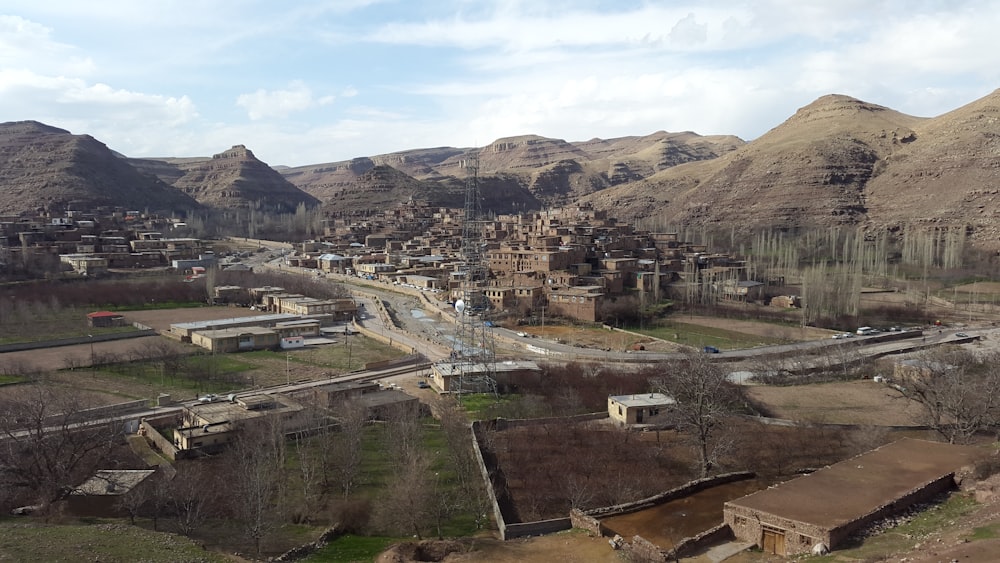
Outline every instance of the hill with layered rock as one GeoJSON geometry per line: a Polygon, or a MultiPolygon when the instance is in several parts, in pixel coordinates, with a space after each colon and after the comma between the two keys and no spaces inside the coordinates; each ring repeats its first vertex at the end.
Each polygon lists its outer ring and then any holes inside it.
{"type": "Polygon", "coordinates": [[[194,199],[153,176],[142,174],[99,141],[88,135],[74,135],[67,131],[33,121],[0,123],[0,214],[15,214],[39,211],[61,213],[66,210],[84,210],[119,207],[156,211],[182,211],[201,207],[194,199]]]}
{"type": "MultiPolygon", "coordinates": [[[[743,141],[734,136],[702,136],[692,133],[669,133],[661,131],[650,135],[606,140],[598,139],[578,143],[532,135],[499,139],[481,149],[444,147],[408,151],[354,159],[350,161],[281,169],[281,173],[298,187],[324,201],[335,198],[339,209],[345,209],[341,195],[366,192],[370,172],[378,166],[388,166],[421,183],[426,188],[437,185],[447,192],[458,191],[469,177],[474,155],[478,157],[477,172],[485,207],[497,212],[537,209],[542,206],[564,204],[582,196],[607,187],[640,179],[680,163],[715,158],[743,145],[743,141]]],[[[364,197],[347,206],[365,205],[364,197]]],[[[460,207],[462,200],[459,193],[457,201],[460,207]]]]}
{"type": "Polygon", "coordinates": [[[844,95],[828,95],[815,100],[760,137],[747,143],[736,137],[659,132],[650,135],[574,142],[532,135],[502,138],[482,148],[422,148],[311,166],[270,168],[241,145],[212,157],[145,159],[117,157],[95,139],[28,121],[0,126],[0,212],[13,213],[80,205],[120,205],[148,209],[203,205],[213,208],[254,208],[288,212],[299,206],[321,204],[329,214],[364,214],[414,200],[441,207],[462,207],[465,187],[474,170],[486,210],[504,213],[586,202],[623,220],[636,220],[650,228],[715,227],[744,232],[759,228],[799,229],[845,225],[880,231],[909,226],[964,228],[983,246],[1000,247],[1000,95],[998,91],[938,117],[917,117],[844,95]]]}
{"type": "Polygon", "coordinates": [[[132,161],[132,165],[159,178],[208,207],[227,209],[252,208],[280,212],[294,212],[299,205],[310,207],[320,204],[319,200],[296,187],[275,170],[255,157],[251,151],[242,145],[237,145],[228,150],[208,158],[166,159],[137,159],[132,161]]]}

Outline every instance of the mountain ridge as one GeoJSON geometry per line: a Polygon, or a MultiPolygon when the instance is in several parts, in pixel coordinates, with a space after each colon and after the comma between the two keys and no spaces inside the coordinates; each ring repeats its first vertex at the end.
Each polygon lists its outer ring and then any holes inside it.
{"type": "MultiPolygon", "coordinates": [[[[930,228],[966,228],[977,244],[1000,246],[1000,89],[987,95],[936,117],[917,117],[846,95],[830,94],[817,98],[756,139],[748,142],[731,135],[702,136],[689,131],[672,133],[661,130],[645,135],[572,141],[529,134],[500,138],[481,148],[429,147],[297,167],[268,167],[241,144],[212,157],[116,159],[139,170],[138,175],[117,171],[118,177],[157,179],[160,191],[167,185],[209,207],[265,206],[279,212],[319,204],[332,214],[366,213],[417,199],[434,206],[461,207],[473,163],[486,209],[500,214],[582,202],[622,219],[658,225],[721,228],[745,231],[761,228],[799,229],[845,225],[877,230],[918,224],[930,228]]],[[[30,209],[61,206],[38,182],[19,182],[19,158],[33,159],[40,176],[51,175],[50,184],[82,182],[79,162],[54,146],[33,144],[29,139],[66,137],[107,150],[99,141],[36,122],[0,123],[0,190],[6,202],[32,201],[30,209]],[[24,200],[25,191],[40,190],[39,198],[24,200]],[[10,139],[22,139],[22,148],[10,139]]],[[[118,199],[134,202],[136,194],[118,199]]],[[[5,212],[17,211],[9,203],[5,212]]]]}

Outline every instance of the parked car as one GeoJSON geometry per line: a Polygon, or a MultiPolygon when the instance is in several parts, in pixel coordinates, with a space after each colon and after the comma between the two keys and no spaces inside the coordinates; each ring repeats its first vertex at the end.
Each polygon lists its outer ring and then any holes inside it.
{"type": "Polygon", "coordinates": [[[968,338],[969,336],[969,335],[963,332],[960,332],[955,334],[955,337],[962,338],[968,338]]]}
{"type": "Polygon", "coordinates": [[[720,351],[717,347],[711,346],[706,346],[703,348],[703,352],[708,353],[717,354],[715,353],[720,353],[720,351]]]}
{"type": "Polygon", "coordinates": [[[214,394],[207,394],[198,398],[199,403],[213,403],[219,399],[218,395],[214,394]]]}
{"type": "Polygon", "coordinates": [[[426,389],[430,388],[430,385],[425,381],[422,380],[418,382],[418,388],[422,389],[426,389]]]}

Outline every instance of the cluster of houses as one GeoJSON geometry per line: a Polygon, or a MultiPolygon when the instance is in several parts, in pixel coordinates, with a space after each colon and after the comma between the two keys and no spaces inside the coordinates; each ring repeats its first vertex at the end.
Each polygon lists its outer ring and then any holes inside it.
{"type": "Polygon", "coordinates": [[[176,219],[122,209],[110,210],[103,214],[68,211],[57,217],[42,216],[35,218],[13,217],[0,217],[0,245],[5,263],[39,263],[57,259],[62,269],[83,276],[102,276],[110,269],[129,269],[163,267],[173,267],[181,270],[215,265],[214,257],[202,240],[196,238],[164,236],[163,233],[184,232],[186,223],[176,219]]]}
{"type": "MultiPolygon", "coordinates": [[[[683,299],[758,299],[762,284],[747,278],[746,262],[700,245],[682,241],[676,233],[658,233],[636,229],[584,204],[570,207],[512,215],[500,215],[483,223],[483,254],[492,276],[486,292],[494,307],[524,315],[543,313],[590,322],[600,319],[603,305],[627,294],[639,294],[654,301],[666,296],[683,299]]],[[[456,299],[461,292],[463,269],[461,258],[463,209],[433,208],[413,201],[366,217],[326,219],[322,237],[299,244],[296,252],[285,259],[292,266],[363,277],[442,293],[456,299]]],[[[69,211],[63,216],[34,219],[0,218],[0,245],[9,261],[58,257],[63,269],[84,276],[99,276],[111,269],[171,267],[184,272],[219,266],[209,247],[201,239],[166,236],[162,233],[184,232],[184,221],[117,209],[104,217],[69,211]]]]}
{"type": "MultiPolygon", "coordinates": [[[[747,279],[746,263],[727,254],[710,252],[706,246],[681,241],[676,233],[656,233],[636,229],[584,204],[571,207],[513,215],[501,215],[483,223],[483,254],[492,275],[486,293],[495,308],[527,315],[548,310],[548,314],[589,322],[600,319],[603,305],[629,293],[648,296],[652,302],[666,296],[702,299],[707,291],[723,298],[745,300],[757,298],[762,283],[747,279]]],[[[412,202],[363,219],[327,219],[323,237],[300,244],[295,253],[287,258],[289,265],[404,285],[422,290],[439,292],[453,299],[460,297],[463,272],[459,253],[462,233],[462,210],[432,209],[412,202]]]]}

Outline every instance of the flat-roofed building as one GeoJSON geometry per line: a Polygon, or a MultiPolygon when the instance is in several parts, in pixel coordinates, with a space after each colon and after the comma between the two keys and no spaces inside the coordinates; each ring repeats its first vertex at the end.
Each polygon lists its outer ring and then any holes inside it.
{"type": "Polygon", "coordinates": [[[198,331],[192,333],[191,338],[192,344],[205,348],[213,352],[228,353],[242,351],[273,349],[279,346],[280,337],[276,331],[269,328],[254,326],[245,327],[198,331]]]}
{"type": "Polygon", "coordinates": [[[830,549],[835,549],[854,533],[876,521],[900,512],[915,504],[928,501],[939,494],[955,487],[955,473],[988,454],[980,448],[905,438],[811,473],[724,504],[724,520],[739,541],[753,542],[767,553],[789,555],[808,553],[820,542],[830,549]]]}
{"type": "Polygon", "coordinates": [[[216,320],[198,321],[172,324],[167,335],[185,342],[191,342],[191,336],[195,331],[218,330],[230,328],[250,327],[254,326],[263,327],[270,327],[282,322],[301,320],[301,315],[281,314],[267,314],[216,320]]]}
{"type": "Polygon", "coordinates": [[[537,381],[541,375],[541,370],[535,361],[514,361],[508,360],[490,364],[462,362],[440,362],[432,366],[432,382],[437,389],[442,392],[489,392],[495,384],[497,392],[508,392],[516,390],[518,386],[527,381],[537,381]]]}
{"type": "Polygon", "coordinates": [[[669,421],[670,408],[677,402],[671,397],[662,393],[645,393],[639,394],[612,396],[608,396],[608,412],[611,419],[618,422],[622,425],[655,424],[664,424],[669,421]]]}

